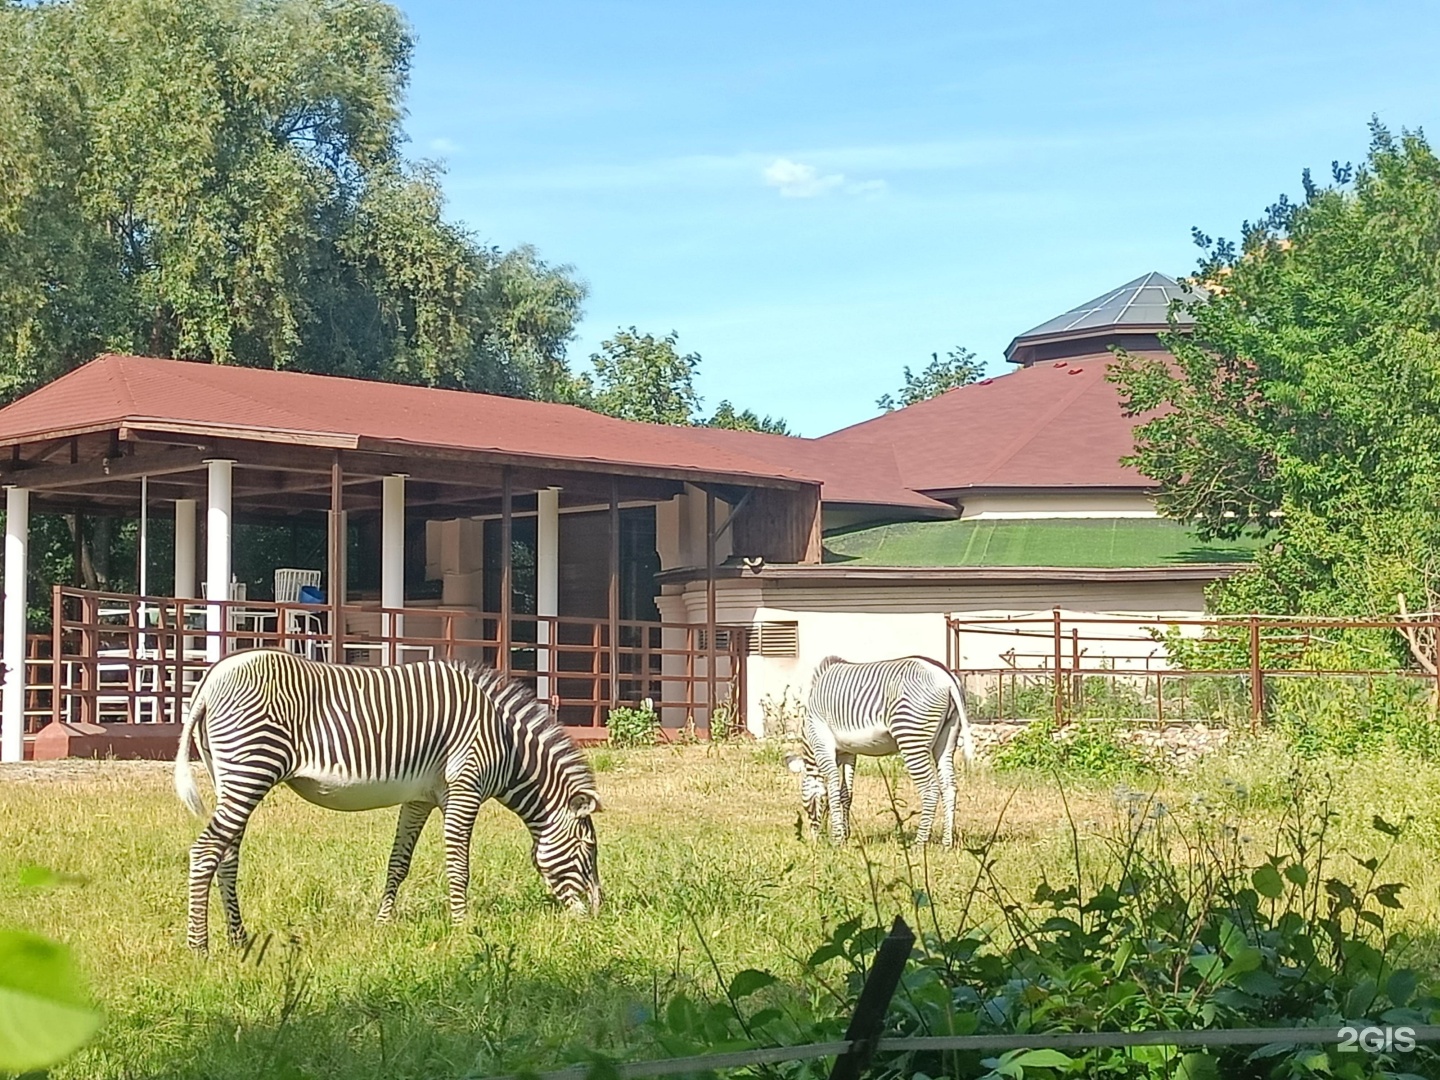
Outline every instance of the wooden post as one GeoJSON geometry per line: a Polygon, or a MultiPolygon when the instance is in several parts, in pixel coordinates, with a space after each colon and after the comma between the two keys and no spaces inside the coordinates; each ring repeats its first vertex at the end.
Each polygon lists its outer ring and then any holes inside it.
{"type": "Polygon", "coordinates": [[[706,627],[707,685],[707,731],[712,737],[716,702],[716,674],[715,670],[716,652],[716,500],[713,493],[706,493],[706,627]]]}
{"type": "Polygon", "coordinates": [[[881,942],[861,992],[844,1038],[853,1045],[848,1052],[837,1057],[830,1075],[830,1080],[859,1080],[871,1061],[884,1030],[885,1017],[914,945],[915,936],[902,917],[896,916],[890,932],[881,942]]]}
{"type": "Polygon", "coordinates": [[[508,676],[511,670],[511,653],[513,606],[513,500],[512,469],[507,465],[502,467],[501,564],[501,599],[498,666],[500,671],[508,676]]]}
{"type": "Polygon", "coordinates": [[[331,474],[331,505],[329,517],[327,564],[330,615],[331,663],[343,663],[345,570],[344,561],[346,542],[343,514],[343,472],[338,452],[332,461],[331,474]]]}
{"type": "Polygon", "coordinates": [[[1055,726],[1058,728],[1064,724],[1064,697],[1062,663],[1062,632],[1060,611],[1058,607],[1053,610],[1053,705],[1055,726]]]}
{"type": "Polygon", "coordinates": [[[617,479],[612,476],[610,486],[609,511],[608,603],[609,665],[609,707],[613,709],[619,704],[619,659],[618,642],[620,603],[620,522],[617,479]]]}
{"type": "Polygon", "coordinates": [[[1083,692],[1082,677],[1079,672],[1080,664],[1080,651],[1078,637],[1078,628],[1072,626],[1072,653],[1071,686],[1072,707],[1076,716],[1082,715],[1083,703],[1083,692]]]}
{"type": "Polygon", "coordinates": [[[1261,666],[1260,647],[1260,630],[1258,616],[1253,613],[1249,618],[1249,661],[1251,692],[1252,733],[1258,732],[1264,709],[1263,675],[1261,666]]]}

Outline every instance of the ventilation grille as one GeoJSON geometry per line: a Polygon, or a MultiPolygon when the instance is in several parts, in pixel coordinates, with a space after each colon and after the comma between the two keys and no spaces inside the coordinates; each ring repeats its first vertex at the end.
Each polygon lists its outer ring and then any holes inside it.
{"type": "MultiPolygon", "coordinates": [[[[798,622],[776,622],[766,621],[747,626],[720,626],[716,628],[716,650],[724,652],[737,648],[743,643],[748,654],[754,656],[789,658],[798,657],[798,622]]],[[[696,629],[695,641],[697,650],[708,650],[708,634],[704,627],[696,629]]]]}
{"type": "Polygon", "coordinates": [[[785,622],[772,621],[758,623],[750,628],[748,643],[748,653],[766,657],[796,657],[798,653],[798,622],[785,622]]]}

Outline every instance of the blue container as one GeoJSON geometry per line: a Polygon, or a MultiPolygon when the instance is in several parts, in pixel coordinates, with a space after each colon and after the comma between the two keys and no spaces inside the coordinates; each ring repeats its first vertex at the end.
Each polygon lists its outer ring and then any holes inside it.
{"type": "Polygon", "coordinates": [[[324,591],[320,586],[304,585],[300,588],[298,600],[301,604],[321,604],[325,603],[325,598],[324,591]]]}

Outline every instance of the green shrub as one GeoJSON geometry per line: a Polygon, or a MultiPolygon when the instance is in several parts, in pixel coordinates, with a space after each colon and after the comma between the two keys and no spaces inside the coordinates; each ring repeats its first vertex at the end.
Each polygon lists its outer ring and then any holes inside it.
{"type": "Polygon", "coordinates": [[[1430,710],[1431,681],[1423,679],[1384,675],[1369,677],[1308,677],[1270,680],[1267,684],[1268,710],[1275,730],[1300,754],[1312,757],[1321,755],[1406,754],[1432,759],[1440,755],[1440,724],[1430,710]]]}
{"type": "Polygon", "coordinates": [[[1151,771],[1151,763],[1138,748],[1124,740],[1115,724],[1102,721],[1081,720],[1058,730],[1051,718],[1031,722],[1022,732],[999,749],[992,759],[995,767],[1002,771],[1036,771],[1097,780],[1115,780],[1139,776],[1151,771]]]}
{"type": "MultiPolygon", "coordinates": [[[[885,1037],[1036,1034],[1054,1032],[1316,1027],[1333,1031],[1345,1024],[1413,1026],[1429,1023],[1440,1003],[1435,980],[1405,966],[1406,937],[1386,928],[1405,887],[1383,874],[1402,829],[1377,817],[1378,850],[1365,856],[1335,850],[1328,790],[1296,775],[1279,840],[1268,856],[1252,858],[1236,815],[1247,808],[1243,789],[1173,812],[1145,793],[1124,792],[1125,819],[1090,865],[1063,882],[1041,879],[1025,901],[987,872],[1001,853],[996,838],[969,850],[980,863],[974,894],[963,902],[958,925],[912,880],[917,945],[887,1014],[885,1037]],[[1001,914],[998,927],[976,913],[984,906],[1001,914]]],[[[1127,1080],[1260,1080],[1330,1076],[1354,1080],[1440,1075],[1440,1053],[1421,1043],[1411,1052],[1346,1053],[1342,1048],[1276,1042],[1262,1048],[1217,1046],[1198,1051],[1163,1046],[994,1052],[916,1050],[879,1052],[865,1075],[886,1080],[923,1077],[1004,1078],[1112,1077],[1127,1080]]],[[[759,970],[742,970],[723,985],[723,999],[708,1003],[677,993],[649,1022],[657,1047],[665,1056],[684,1056],[743,1046],[820,1042],[840,1038],[885,930],[877,903],[874,920],[856,916],[838,925],[808,959],[798,986],[759,970]]],[[[825,1075],[825,1064],[794,1063],[728,1075],[797,1078],[825,1075]]]]}
{"type": "Polygon", "coordinates": [[[610,709],[607,723],[610,745],[619,748],[653,746],[657,741],[660,724],[658,716],[651,707],[622,707],[610,709]]]}

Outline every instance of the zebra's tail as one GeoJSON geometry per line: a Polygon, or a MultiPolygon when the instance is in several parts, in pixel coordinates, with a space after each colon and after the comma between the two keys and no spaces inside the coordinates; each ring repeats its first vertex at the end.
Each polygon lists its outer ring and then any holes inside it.
{"type": "Polygon", "coordinates": [[[961,736],[961,748],[966,766],[973,765],[975,758],[975,749],[973,735],[964,698],[963,690],[958,676],[951,672],[950,677],[951,696],[957,712],[961,736]]]}
{"type": "Polygon", "coordinates": [[[204,720],[206,705],[202,684],[197,690],[182,726],[174,771],[175,790],[180,799],[194,815],[201,818],[205,818],[205,806],[196,783],[193,770],[190,766],[190,747],[195,726],[204,720]]]}

